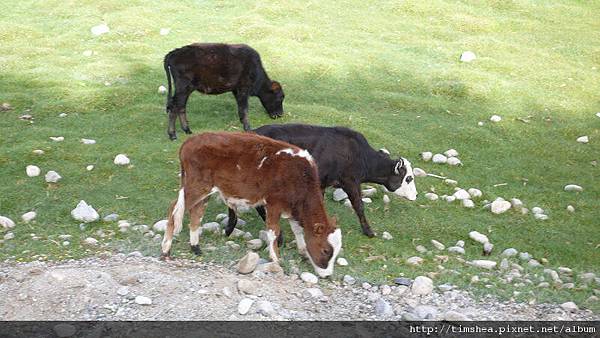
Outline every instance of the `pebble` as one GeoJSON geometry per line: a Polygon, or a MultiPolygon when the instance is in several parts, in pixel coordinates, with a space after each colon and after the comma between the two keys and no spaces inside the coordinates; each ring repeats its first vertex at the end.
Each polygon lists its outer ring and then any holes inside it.
{"type": "Polygon", "coordinates": [[[367,197],[363,198],[362,199],[363,203],[370,204],[368,203],[372,203],[372,199],[367,197]]]}
{"type": "Polygon", "coordinates": [[[469,195],[473,198],[478,198],[482,196],[482,194],[481,190],[474,188],[469,188],[468,191],[469,195]]]}
{"type": "Polygon", "coordinates": [[[96,238],[89,237],[84,240],[84,241],[85,244],[90,245],[94,245],[92,246],[98,245],[98,240],[94,239],[96,238]]]}
{"type": "Polygon", "coordinates": [[[382,234],[382,239],[387,240],[392,240],[393,238],[393,237],[389,232],[385,231],[382,234]]]}
{"type": "Polygon", "coordinates": [[[34,165],[28,165],[26,168],[26,173],[28,177],[35,177],[39,176],[41,172],[40,168],[34,165]]]}
{"type": "Polygon", "coordinates": [[[529,261],[531,258],[530,254],[527,252],[523,252],[519,253],[519,258],[524,261],[529,261]]]}
{"type": "Polygon", "coordinates": [[[37,214],[35,211],[31,211],[22,215],[21,217],[24,222],[27,223],[36,218],[37,214]]]}
{"type": "Polygon", "coordinates": [[[81,141],[81,143],[88,145],[96,144],[96,141],[92,139],[89,139],[83,138],[79,141],[81,141]]]}
{"type": "Polygon", "coordinates": [[[55,171],[48,171],[45,176],[45,181],[48,183],[55,183],[59,181],[62,177],[55,171]]]}
{"type": "Polygon", "coordinates": [[[495,122],[496,123],[501,121],[502,120],[501,116],[497,115],[493,115],[490,117],[490,121],[493,122],[495,122]]]}
{"type": "Polygon", "coordinates": [[[130,160],[126,155],[122,154],[118,154],[114,159],[114,164],[119,165],[126,165],[130,164],[130,160]]]}
{"type": "Polygon", "coordinates": [[[541,265],[542,264],[538,262],[538,261],[534,259],[530,259],[528,262],[528,266],[531,267],[540,267],[541,265]]]}
{"type": "Polygon", "coordinates": [[[452,195],[458,200],[463,200],[468,199],[470,198],[470,194],[466,191],[463,189],[459,189],[452,195]]]}
{"type": "Polygon", "coordinates": [[[490,255],[493,249],[494,245],[491,243],[487,242],[483,244],[483,251],[484,255],[490,255]]]}
{"type": "Polygon", "coordinates": [[[14,227],[15,225],[15,223],[9,218],[4,216],[0,216],[0,225],[5,229],[9,229],[14,227]]]}
{"type": "Polygon", "coordinates": [[[474,52],[470,51],[466,51],[461,54],[460,59],[461,62],[465,62],[468,63],[474,61],[476,58],[476,56],[474,52]]]}
{"type": "Polygon", "coordinates": [[[171,30],[170,28],[161,28],[159,32],[160,35],[164,36],[169,34],[171,30]]]}
{"type": "Polygon", "coordinates": [[[510,201],[513,208],[518,209],[523,207],[523,203],[520,199],[516,198],[512,198],[511,201],[510,201]]]}
{"type": "Polygon", "coordinates": [[[160,220],[155,223],[154,224],[152,228],[155,230],[153,231],[162,232],[166,231],[167,223],[168,225],[168,220],[164,219],[166,220],[160,220]]]}
{"type": "Polygon", "coordinates": [[[11,105],[9,103],[5,102],[0,106],[0,111],[8,111],[13,109],[11,105]]]}
{"type": "Polygon", "coordinates": [[[136,296],[135,299],[135,303],[139,305],[150,305],[152,304],[152,300],[150,298],[143,296],[136,296]]]}
{"type": "Polygon", "coordinates": [[[445,183],[448,185],[456,185],[459,183],[455,180],[449,179],[445,179],[444,182],[445,183]]]}
{"type": "Polygon", "coordinates": [[[446,197],[442,197],[447,201],[445,202],[451,203],[455,201],[456,199],[456,197],[454,196],[444,196],[446,197]]]}
{"type": "Polygon", "coordinates": [[[416,167],[414,168],[413,169],[413,175],[416,177],[426,177],[427,175],[427,174],[423,169],[416,167]]]}
{"type": "Polygon", "coordinates": [[[425,194],[425,197],[430,200],[433,201],[437,200],[439,198],[437,194],[429,192],[425,194]]]}
{"type": "Polygon", "coordinates": [[[347,208],[351,208],[352,206],[352,204],[350,200],[349,199],[345,199],[344,202],[344,206],[349,207],[347,208]]]}
{"type": "Polygon", "coordinates": [[[453,253],[455,253],[463,255],[465,254],[465,251],[463,247],[455,246],[453,246],[448,248],[448,252],[453,253]]]}
{"type": "Polygon", "coordinates": [[[99,215],[96,211],[92,206],[87,204],[84,200],[81,200],[76,207],[76,208],[71,211],[71,215],[75,220],[80,221],[87,223],[93,222],[99,219],[99,215]]]}
{"type": "Polygon", "coordinates": [[[60,142],[64,141],[64,137],[60,136],[58,137],[50,137],[51,140],[56,142],[60,142]]]}
{"type": "Polygon", "coordinates": [[[460,241],[457,241],[455,245],[459,247],[464,248],[465,242],[462,240],[458,240],[460,241]]]}
{"type": "Polygon", "coordinates": [[[315,298],[319,298],[323,296],[323,292],[318,288],[308,288],[302,291],[302,295],[303,297],[308,299],[315,298]]]}
{"type": "Polygon", "coordinates": [[[534,218],[538,220],[547,220],[549,217],[547,215],[543,214],[534,214],[534,218]]]}
{"type": "Polygon", "coordinates": [[[259,250],[263,245],[263,241],[260,239],[254,239],[247,241],[247,247],[252,250],[259,250]]]}
{"type": "Polygon", "coordinates": [[[511,207],[511,203],[507,201],[503,200],[498,200],[493,201],[491,205],[491,209],[492,213],[496,214],[500,214],[505,212],[509,210],[511,207]]]}
{"type": "Polygon", "coordinates": [[[162,85],[158,87],[158,92],[159,94],[163,94],[167,93],[167,88],[164,86],[162,85]]]}
{"type": "Polygon", "coordinates": [[[275,311],[272,304],[268,301],[262,300],[257,302],[257,307],[256,312],[260,314],[268,317],[273,315],[274,313],[275,315],[275,311]]]}
{"type": "Polygon", "coordinates": [[[506,257],[510,257],[514,256],[518,254],[518,251],[516,249],[512,248],[507,248],[502,252],[502,256],[506,257]]]}
{"type": "Polygon", "coordinates": [[[584,143],[585,144],[589,142],[589,137],[587,136],[580,136],[582,137],[578,137],[576,141],[580,143],[584,143]]]}
{"type": "Polygon", "coordinates": [[[508,270],[510,266],[507,258],[503,258],[500,264],[500,269],[503,270],[508,270]]]}
{"type": "Polygon", "coordinates": [[[558,269],[559,273],[567,275],[572,275],[572,269],[571,269],[567,267],[558,267],[558,269]]]}
{"type": "Polygon", "coordinates": [[[417,276],[411,286],[411,292],[416,295],[428,295],[432,293],[433,291],[433,282],[430,278],[423,276],[417,276]]]}
{"type": "Polygon", "coordinates": [[[487,236],[476,231],[472,231],[469,233],[469,237],[475,241],[476,241],[483,244],[487,242],[489,242],[489,240],[487,236]]]}
{"type": "Polygon", "coordinates": [[[388,205],[391,201],[388,195],[386,194],[384,194],[382,200],[383,198],[383,203],[387,205],[387,203],[388,205]]]}
{"type": "Polygon", "coordinates": [[[447,157],[441,154],[434,154],[432,158],[433,163],[439,164],[443,164],[447,162],[447,157]]]}
{"type": "Polygon", "coordinates": [[[564,187],[564,191],[570,192],[572,191],[576,192],[580,192],[584,190],[583,189],[581,186],[573,184],[569,184],[564,187]]]}
{"type": "Polygon", "coordinates": [[[444,250],[445,248],[445,246],[440,242],[434,239],[432,239],[431,242],[434,247],[438,250],[444,250]]]}
{"type": "Polygon", "coordinates": [[[453,157],[457,157],[459,154],[457,150],[453,149],[450,149],[446,151],[445,150],[444,155],[449,158],[453,157]]]}
{"type": "Polygon", "coordinates": [[[258,254],[252,251],[250,251],[243,257],[242,257],[238,263],[237,268],[238,272],[242,274],[248,274],[254,271],[258,263],[259,258],[260,258],[258,254]]]}
{"type": "Polygon", "coordinates": [[[456,157],[452,157],[448,158],[446,163],[451,166],[457,166],[462,165],[462,162],[456,157]]]}
{"type": "Polygon", "coordinates": [[[254,282],[249,280],[244,279],[240,279],[237,284],[237,287],[240,292],[248,294],[255,294],[257,291],[258,287],[257,283],[254,282]]]}
{"type": "Polygon", "coordinates": [[[43,150],[37,149],[35,150],[32,151],[32,152],[37,155],[43,155],[45,152],[43,150]]]}
{"type": "Polygon", "coordinates": [[[562,309],[568,312],[574,312],[578,310],[578,308],[576,304],[574,302],[570,301],[568,302],[562,303],[560,306],[562,309]]]}
{"type": "Polygon", "coordinates": [[[406,261],[407,264],[415,266],[421,265],[423,263],[424,259],[418,256],[414,256],[409,258],[406,261]]]}
{"type": "Polygon", "coordinates": [[[123,287],[119,287],[117,290],[117,294],[121,296],[126,296],[129,292],[129,291],[128,287],[124,286],[123,287]]]}
{"type": "Polygon", "coordinates": [[[105,222],[114,222],[118,220],[119,219],[119,215],[115,213],[113,213],[104,217],[103,220],[105,222]]]}
{"type": "Polygon", "coordinates": [[[54,326],[53,329],[57,337],[62,338],[70,337],[75,335],[77,331],[76,327],[73,325],[65,323],[61,323],[54,326]]]}
{"type": "Polygon", "coordinates": [[[346,192],[342,189],[340,188],[338,188],[334,190],[333,195],[333,200],[336,201],[341,201],[347,198],[348,198],[348,196],[346,192]]]}
{"type": "Polygon", "coordinates": [[[317,276],[312,273],[308,272],[303,272],[300,274],[300,278],[305,282],[311,284],[317,284],[319,280],[317,276]]]}
{"type": "Polygon", "coordinates": [[[5,239],[3,240],[10,240],[15,238],[15,236],[13,232],[9,232],[5,234],[3,238],[5,239]]]}
{"type": "Polygon", "coordinates": [[[418,245],[414,248],[420,253],[425,253],[429,251],[422,245],[418,245]]]}
{"type": "Polygon", "coordinates": [[[245,298],[241,300],[238,305],[238,313],[242,315],[243,315],[247,314],[254,302],[254,300],[249,298],[245,298]]]}
{"type": "Polygon", "coordinates": [[[337,264],[340,266],[348,266],[348,261],[344,258],[340,258],[342,257],[338,258],[337,259],[337,264]]]}
{"type": "Polygon", "coordinates": [[[463,207],[468,208],[474,208],[475,206],[474,202],[470,199],[463,199],[462,202],[463,207]]]}
{"type": "Polygon", "coordinates": [[[425,152],[421,153],[421,156],[424,161],[428,161],[432,159],[433,155],[432,152],[425,152]]]}
{"type": "Polygon", "coordinates": [[[571,212],[575,212],[575,208],[571,205],[568,205],[566,209],[568,210],[566,211],[573,213],[571,212]]]}
{"type": "Polygon", "coordinates": [[[87,167],[86,165],[86,170],[88,171],[92,171],[94,169],[94,165],[88,165],[87,167]]]}
{"type": "Polygon", "coordinates": [[[544,210],[542,208],[538,207],[534,207],[531,209],[532,213],[537,214],[543,214],[544,212],[544,210]]]}
{"type": "Polygon", "coordinates": [[[403,286],[407,286],[407,287],[411,286],[412,282],[412,280],[408,278],[402,277],[398,277],[400,278],[395,278],[394,281],[395,284],[403,286]]]}
{"type": "Polygon", "coordinates": [[[547,282],[542,282],[538,284],[537,287],[540,288],[549,288],[550,286],[551,285],[547,282]]]}
{"type": "Polygon", "coordinates": [[[385,296],[391,294],[392,289],[391,288],[389,285],[382,285],[380,288],[381,294],[385,296]]]}
{"type": "Polygon", "coordinates": [[[202,225],[202,227],[203,231],[212,232],[216,234],[220,233],[220,224],[216,222],[209,222],[202,225]]]}
{"type": "Polygon", "coordinates": [[[428,305],[417,305],[412,312],[417,316],[422,319],[434,319],[437,314],[437,310],[435,307],[428,305]]]}
{"type": "Polygon", "coordinates": [[[348,275],[344,275],[343,280],[344,284],[348,285],[352,285],[355,284],[356,280],[352,276],[348,275]]]}
{"type": "Polygon", "coordinates": [[[372,187],[368,187],[370,188],[363,189],[361,193],[362,193],[362,196],[366,197],[370,197],[377,193],[377,189],[372,187]]]}
{"type": "Polygon", "coordinates": [[[473,260],[472,262],[471,260],[471,265],[481,268],[490,270],[496,267],[497,263],[497,262],[489,260],[473,260]]]}
{"type": "Polygon", "coordinates": [[[375,313],[378,317],[382,317],[384,318],[389,317],[394,315],[394,312],[392,307],[387,301],[382,298],[380,298],[376,301],[375,306],[375,313]]]}

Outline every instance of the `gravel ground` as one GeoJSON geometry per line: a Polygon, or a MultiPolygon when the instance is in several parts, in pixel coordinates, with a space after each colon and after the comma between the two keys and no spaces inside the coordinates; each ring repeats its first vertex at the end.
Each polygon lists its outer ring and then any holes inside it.
{"type": "Polygon", "coordinates": [[[0,265],[0,315],[3,320],[397,320],[443,319],[448,320],[600,320],[600,316],[588,310],[565,311],[558,304],[535,304],[501,302],[491,297],[477,301],[465,291],[453,290],[442,292],[438,290],[426,295],[415,295],[410,288],[403,286],[344,285],[338,282],[322,281],[317,285],[308,285],[296,275],[257,272],[247,275],[240,275],[234,267],[223,267],[212,264],[179,259],[169,262],[163,262],[151,257],[119,254],[115,255],[55,263],[4,263],[0,265]],[[246,314],[241,314],[237,307],[244,298],[250,306],[246,314]]]}

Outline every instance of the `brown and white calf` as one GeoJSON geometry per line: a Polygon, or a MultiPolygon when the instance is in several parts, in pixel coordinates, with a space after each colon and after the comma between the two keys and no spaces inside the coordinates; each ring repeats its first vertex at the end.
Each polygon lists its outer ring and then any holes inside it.
{"type": "Polygon", "coordinates": [[[342,242],[341,230],[335,225],[335,220],[327,217],[316,166],[310,154],[306,151],[287,143],[250,133],[224,132],[210,132],[197,135],[187,139],[180,148],[181,182],[178,199],[171,204],[166,232],[162,244],[162,257],[169,258],[173,234],[181,231],[184,214],[187,210],[190,214],[190,246],[196,254],[200,254],[199,245],[200,224],[210,195],[217,192],[228,206],[237,211],[244,211],[259,206],[266,207],[266,222],[269,241],[268,246],[270,258],[278,263],[279,249],[275,242],[280,234],[279,221],[281,217],[288,219],[297,242],[298,250],[309,259],[318,275],[324,277],[332,274],[335,260],[341,248],[342,242]]]}

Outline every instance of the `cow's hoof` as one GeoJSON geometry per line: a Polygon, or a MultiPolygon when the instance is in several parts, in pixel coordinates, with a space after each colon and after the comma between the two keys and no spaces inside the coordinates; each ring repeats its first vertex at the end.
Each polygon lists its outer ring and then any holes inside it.
{"type": "Polygon", "coordinates": [[[170,255],[170,252],[166,252],[168,253],[161,253],[160,260],[165,261],[171,261],[172,259],[170,255]]]}
{"type": "Polygon", "coordinates": [[[192,133],[191,129],[187,128],[188,129],[183,129],[183,131],[187,134],[192,134],[192,133]]]}
{"type": "Polygon", "coordinates": [[[371,238],[375,237],[375,233],[370,229],[363,229],[363,234],[370,238],[371,238]]]}
{"type": "Polygon", "coordinates": [[[169,139],[172,140],[176,140],[177,138],[176,134],[169,134],[169,139]]]}
{"type": "Polygon", "coordinates": [[[199,245],[191,245],[191,251],[197,256],[201,255],[201,251],[199,245]]]}

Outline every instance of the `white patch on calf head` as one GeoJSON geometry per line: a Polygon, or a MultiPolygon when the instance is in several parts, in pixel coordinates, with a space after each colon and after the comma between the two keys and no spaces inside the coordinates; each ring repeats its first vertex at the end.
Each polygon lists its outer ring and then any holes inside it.
{"type": "MultiPolygon", "coordinates": [[[[414,175],[411,163],[407,159],[401,158],[402,163],[406,170],[406,174],[402,181],[401,186],[393,193],[398,196],[403,197],[407,199],[412,201],[416,200],[418,194],[414,180],[414,175]]],[[[396,168],[402,167],[400,160],[396,165],[396,168]]]]}
{"type": "Polygon", "coordinates": [[[314,264],[312,258],[308,255],[310,261],[314,268],[316,273],[321,277],[326,277],[332,275],[334,269],[334,265],[336,258],[340,251],[342,246],[342,237],[341,230],[338,228],[332,233],[328,235],[327,240],[329,244],[333,247],[333,253],[329,261],[326,269],[323,269],[314,264]]]}

